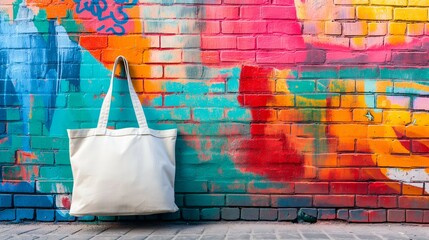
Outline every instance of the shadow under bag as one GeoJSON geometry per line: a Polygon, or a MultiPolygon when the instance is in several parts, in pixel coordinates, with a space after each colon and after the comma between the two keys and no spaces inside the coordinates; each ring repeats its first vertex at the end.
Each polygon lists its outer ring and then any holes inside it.
{"type": "Polygon", "coordinates": [[[177,133],[177,129],[163,130],[153,130],[148,127],[145,116],[138,98],[132,84],[127,60],[122,56],[118,56],[114,64],[109,89],[103,102],[98,122],[97,128],[88,129],[68,130],[70,158],[74,182],[70,215],[77,216],[91,215],[104,216],[135,215],[144,215],[177,211],[178,209],[174,201],[175,153],[175,145],[177,133]],[[123,61],[128,83],[128,87],[139,128],[107,129],[108,118],[111,104],[115,68],[121,60],[123,61]]]}

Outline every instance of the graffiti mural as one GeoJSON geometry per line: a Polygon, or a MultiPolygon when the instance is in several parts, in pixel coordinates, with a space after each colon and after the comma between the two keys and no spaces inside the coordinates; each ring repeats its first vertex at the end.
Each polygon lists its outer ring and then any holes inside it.
{"type": "MultiPolygon", "coordinates": [[[[73,221],[77,219],[68,214],[72,184],[66,129],[95,127],[101,103],[108,86],[109,71],[116,56],[122,54],[129,60],[134,84],[151,127],[160,129],[174,127],[180,129],[177,144],[176,200],[183,211],[167,216],[156,216],[163,219],[220,220],[222,208],[258,209],[258,220],[295,220],[299,208],[315,208],[319,219],[339,219],[354,222],[429,222],[429,104],[428,14],[429,6],[420,0],[331,1],[309,0],[213,0],[207,1],[185,0],[114,0],[92,1],[81,0],[27,1],[14,0],[0,4],[0,90],[1,174],[0,197],[16,200],[4,204],[0,220],[42,220],[73,221]],[[295,213],[286,218],[281,214],[283,207],[295,213]],[[265,216],[263,209],[274,212],[275,217],[265,216]]],[[[109,125],[113,128],[136,127],[124,80],[119,82],[109,125]]],[[[95,220],[89,216],[77,220],[95,220]]]]}

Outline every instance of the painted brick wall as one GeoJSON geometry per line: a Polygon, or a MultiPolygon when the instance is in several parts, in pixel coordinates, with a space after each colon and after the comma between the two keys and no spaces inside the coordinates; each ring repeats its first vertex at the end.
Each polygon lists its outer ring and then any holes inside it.
{"type": "MultiPolygon", "coordinates": [[[[429,4],[422,0],[128,0],[26,0],[3,0],[0,4],[0,221],[107,221],[136,219],[157,220],[250,220],[309,221],[338,219],[353,222],[398,222],[429,223],[429,70],[428,66],[429,4]],[[176,200],[181,209],[178,213],[143,217],[73,217],[68,214],[73,184],[68,153],[67,129],[95,127],[103,97],[107,90],[112,62],[121,53],[130,61],[134,87],[138,93],[151,127],[158,129],[176,127],[180,130],[177,145],[176,200]]],[[[136,126],[125,82],[118,80],[110,124],[112,128],[136,126]]]]}

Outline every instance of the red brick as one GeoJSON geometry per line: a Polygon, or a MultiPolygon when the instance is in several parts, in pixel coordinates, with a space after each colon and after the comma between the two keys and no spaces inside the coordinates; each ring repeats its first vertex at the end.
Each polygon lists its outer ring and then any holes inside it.
{"type": "Polygon", "coordinates": [[[271,122],[277,120],[277,111],[273,109],[256,109],[252,110],[252,120],[255,122],[261,121],[262,122],[271,122]]]}
{"type": "Polygon", "coordinates": [[[368,191],[368,183],[354,182],[339,182],[335,183],[335,182],[330,184],[331,186],[330,191],[331,189],[331,193],[336,194],[366,194],[368,191]]]}
{"type": "Polygon", "coordinates": [[[342,220],[348,220],[349,216],[349,213],[347,209],[339,209],[337,210],[337,214],[336,218],[342,220]]]}
{"type": "Polygon", "coordinates": [[[326,51],[322,50],[316,50],[312,49],[314,50],[302,51],[296,51],[295,58],[295,62],[297,63],[316,64],[320,64],[325,62],[326,60],[326,51]]]}
{"type": "Polygon", "coordinates": [[[354,196],[344,195],[316,195],[314,196],[313,205],[316,207],[354,207],[355,203],[354,205],[355,200],[354,196]]]}
{"type": "Polygon", "coordinates": [[[370,154],[342,154],[339,156],[339,160],[338,162],[339,166],[350,167],[367,166],[376,166],[376,161],[372,159],[372,155],[370,154]]]}
{"type": "Polygon", "coordinates": [[[82,37],[81,35],[79,40],[81,45],[85,47],[85,49],[90,50],[97,49],[106,48],[108,44],[108,40],[107,36],[99,36],[89,35],[87,36],[83,35],[82,37]]]}
{"type": "Polygon", "coordinates": [[[270,21],[268,24],[268,32],[271,33],[281,33],[293,35],[297,35],[302,34],[302,24],[297,22],[293,22],[286,20],[279,20],[277,21],[270,21]]]}
{"type": "MultiPolygon", "coordinates": [[[[247,93],[265,93],[274,92],[276,86],[274,81],[269,81],[271,80],[266,81],[266,84],[261,84],[261,81],[265,79],[241,79],[240,82],[240,92],[247,93]]],[[[268,95],[266,100],[270,99],[268,95]]],[[[262,95],[258,95],[256,96],[260,96],[262,95]]],[[[248,97],[247,95],[246,98],[248,97]]]]}
{"type": "Polygon", "coordinates": [[[295,183],[295,193],[304,193],[315,194],[328,193],[329,191],[329,185],[328,183],[318,182],[311,182],[307,183],[295,183]]]}
{"type": "Polygon", "coordinates": [[[377,201],[378,197],[377,196],[365,195],[357,195],[356,198],[356,205],[357,207],[368,208],[377,208],[377,201]]]}
{"type": "Polygon", "coordinates": [[[406,222],[417,223],[422,223],[423,221],[424,214],[423,210],[406,210],[406,222]]]}
{"type": "Polygon", "coordinates": [[[423,223],[429,223],[429,210],[425,210],[424,212],[423,223]]]}
{"type": "Polygon", "coordinates": [[[253,135],[275,136],[282,136],[290,134],[291,130],[291,128],[289,124],[251,124],[250,127],[250,133],[253,135]]]}
{"type": "Polygon", "coordinates": [[[387,221],[390,222],[405,222],[405,210],[391,209],[390,208],[387,212],[387,221]]]}
{"type": "Polygon", "coordinates": [[[271,52],[257,52],[256,58],[256,62],[258,63],[267,64],[283,64],[294,63],[295,59],[295,53],[291,52],[269,51],[271,52]]]}
{"type": "Polygon", "coordinates": [[[378,199],[378,207],[383,208],[396,208],[398,205],[397,200],[397,196],[379,196],[378,199]]]}
{"type": "Polygon", "coordinates": [[[282,107],[293,106],[294,104],[294,100],[293,95],[278,95],[260,94],[256,95],[252,94],[254,95],[246,95],[244,101],[246,106],[258,107],[259,106],[263,107],[270,106],[275,106],[282,107]]]}
{"type": "Polygon", "coordinates": [[[261,15],[263,19],[296,19],[296,8],[293,6],[284,6],[286,7],[278,6],[265,6],[267,7],[262,7],[261,11],[261,15]]]}
{"type": "Polygon", "coordinates": [[[429,152],[429,140],[425,139],[426,140],[412,140],[412,152],[415,153],[425,153],[429,152]]]}
{"type": "Polygon", "coordinates": [[[336,217],[336,210],[334,209],[318,209],[318,217],[316,218],[323,220],[334,220],[336,217]]]}
{"type": "MultiPolygon", "coordinates": [[[[226,4],[235,4],[239,5],[248,4],[256,5],[265,4],[266,2],[266,0],[224,0],[223,2],[226,4]]],[[[219,2],[220,4],[220,1],[219,2]]]]}
{"type": "Polygon", "coordinates": [[[220,55],[221,61],[226,62],[239,62],[243,61],[248,62],[254,62],[255,60],[255,52],[253,51],[221,51],[220,55]]]}
{"type": "Polygon", "coordinates": [[[354,209],[349,211],[349,222],[368,222],[369,218],[369,214],[367,210],[359,209],[354,209]]]}
{"type": "Polygon", "coordinates": [[[261,36],[257,37],[257,48],[264,49],[280,49],[285,50],[283,49],[291,50],[300,49],[304,49],[307,47],[306,46],[302,38],[303,37],[290,35],[286,36],[283,36],[269,35],[267,36],[261,36]]]}
{"type": "Polygon", "coordinates": [[[240,19],[259,19],[260,17],[261,7],[259,6],[242,6],[240,10],[240,19]]]}
{"type": "Polygon", "coordinates": [[[327,169],[329,168],[325,169],[319,169],[319,173],[318,173],[320,181],[321,180],[339,181],[358,180],[359,178],[359,169],[357,168],[333,168],[327,169]]]}
{"type": "Polygon", "coordinates": [[[362,181],[381,180],[386,180],[386,176],[380,171],[380,168],[362,168],[360,171],[360,180],[362,181]]]}
{"type": "Polygon", "coordinates": [[[223,21],[222,24],[222,32],[230,34],[231,33],[265,33],[267,30],[267,23],[264,21],[223,21]]]}
{"type": "Polygon", "coordinates": [[[273,4],[279,5],[283,5],[294,6],[294,0],[273,0],[273,4]]]}
{"type": "Polygon", "coordinates": [[[369,184],[369,189],[368,187],[369,194],[380,194],[384,195],[395,194],[400,194],[401,192],[401,183],[395,182],[374,182],[369,184]]]}
{"type": "Polygon", "coordinates": [[[248,50],[255,49],[256,45],[256,38],[254,37],[238,37],[237,40],[237,45],[238,49],[248,50]]]}
{"type": "Polygon", "coordinates": [[[201,58],[203,63],[206,64],[216,64],[220,62],[220,56],[218,51],[201,51],[201,58]]]}
{"type": "Polygon", "coordinates": [[[203,19],[238,19],[239,15],[239,7],[237,6],[215,6],[205,5],[204,8],[204,13],[199,16],[203,19]]]}
{"type": "Polygon", "coordinates": [[[231,36],[203,36],[201,39],[201,48],[204,49],[234,49],[237,47],[236,38],[237,37],[231,36]]]}
{"type": "Polygon", "coordinates": [[[247,186],[247,191],[248,193],[267,194],[285,194],[294,193],[294,183],[282,182],[275,183],[262,181],[251,181],[247,186]]]}
{"type": "Polygon", "coordinates": [[[400,208],[413,209],[429,209],[429,196],[400,196],[399,199],[399,206],[400,208]]]}
{"type": "Polygon", "coordinates": [[[282,37],[280,36],[260,36],[258,37],[257,38],[257,48],[260,49],[282,49],[282,37]]]}
{"type": "Polygon", "coordinates": [[[369,222],[374,223],[386,222],[387,218],[387,214],[385,209],[378,209],[376,210],[368,210],[369,220],[369,222]]]}

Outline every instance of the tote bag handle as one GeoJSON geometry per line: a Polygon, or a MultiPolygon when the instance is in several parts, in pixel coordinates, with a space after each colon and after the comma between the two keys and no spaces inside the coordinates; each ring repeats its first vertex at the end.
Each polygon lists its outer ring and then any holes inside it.
{"type": "Polygon", "coordinates": [[[124,67],[126,74],[128,84],[128,88],[131,98],[132,103],[138,124],[140,129],[141,128],[147,129],[148,127],[145,115],[142,109],[140,102],[132,84],[129,70],[129,66],[127,60],[122,56],[118,56],[115,61],[114,64],[110,81],[110,85],[107,93],[103,101],[103,102],[98,122],[97,129],[97,134],[105,134],[107,130],[107,126],[109,115],[111,104],[112,94],[113,88],[114,74],[117,66],[120,60],[122,60],[124,64],[124,67]]]}

